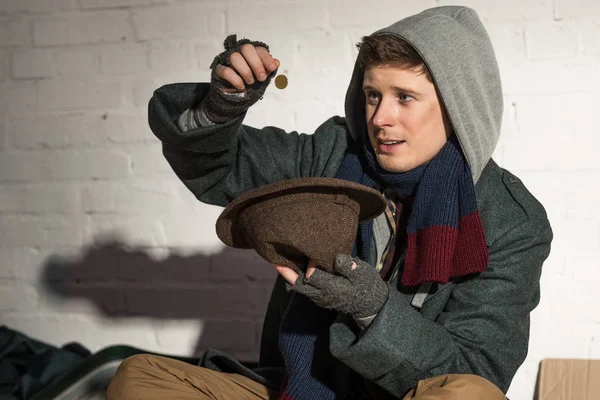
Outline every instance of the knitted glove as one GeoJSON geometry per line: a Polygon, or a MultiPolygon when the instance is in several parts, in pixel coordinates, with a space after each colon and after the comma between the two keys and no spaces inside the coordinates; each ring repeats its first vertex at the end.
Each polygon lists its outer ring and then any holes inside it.
{"type": "Polygon", "coordinates": [[[212,69],[210,89],[202,104],[203,110],[210,121],[217,123],[225,122],[243,113],[252,105],[261,99],[272,77],[276,74],[277,70],[273,71],[264,81],[255,80],[251,85],[246,84],[246,88],[244,92],[236,93],[225,93],[220,89],[230,89],[234,87],[231,84],[216,75],[216,66],[219,64],[233,68],[230,59],[231,54],[235,52],[240,52],[240,48],[245,44],[250,44],[263,47],[269,50],[267,45],[258,41],[252,41],[248,39],[242,39],[238,41],[236,35],[232,34],[227,37],[224,42],[225,51],[216,56],[210,67],[212,69]]]}
{"type": "Polygon", "coordinates": [[[317,268],[308,279],[303,276],[299,277],[291,290],[303,294],[311,299],[316,304],[321,307],[338,311],[352,316],[355,320],[376,315],[387,301],[389,287],[381,278],[377,270],[364,261],[357,258],[354,259],[348,255],[339,254],[335,259],[333,275],[317,268]],[[352,270],[352,261],[358,265],[352,270]]]}

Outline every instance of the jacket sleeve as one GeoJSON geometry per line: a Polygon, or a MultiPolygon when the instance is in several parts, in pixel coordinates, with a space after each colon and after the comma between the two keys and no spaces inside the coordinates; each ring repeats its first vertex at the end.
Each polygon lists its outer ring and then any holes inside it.
{"type": "Polygon", "coordinates": [[[506,393],[515,373],[526,357],[529,337],[529,314],[537,306],[540,297],[539,282],[542,264],[549,254],[552,233],[548,220],[544,218],[534,218],[519,223],[499,237],[490,247],[488,270],[474,278],[465,278],[456,284],[441,315],[434,321],[425,318],[408,304],[399,291],[391,290],[386,304],[370,326],[362,332],[352,329],[351,325],[339,321],[332,325],[330,346],[332,354],[363,376],[396,396],[404,394],[421,379],[451,373],[477,374],[491,381],[506,393]]]}
{"type": "Polygon", "coordinates": [[[241,124],[245,114],[225,123],[182,132],[177,126],[177,120],[181,113],[197,104],[208,92],[208,84],[179,83],[163,86],[155,91],[149,103],[148,110],[149,125],[153,132],[162,142],[164,155],[176,174],[200,201],[224,207],[234,198],[246,191],[265,184],[285,179],[312,176],[334,176],[347,149],[349,137],[344,117],[333,117],[321,125],[314,134],[287,133],[279,128],[271,127],[257,129],[241,124]]]}

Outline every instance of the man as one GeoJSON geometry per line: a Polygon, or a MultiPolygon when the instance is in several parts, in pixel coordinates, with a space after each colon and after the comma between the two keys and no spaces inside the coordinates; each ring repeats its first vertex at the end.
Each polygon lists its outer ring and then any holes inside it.
{"type": "Polygon", "coordinates": [[[539,302],[539,280],[542,263],[548,257],[552,233],[544,209],[515,176],[499,167],[491,158],[499,136],[503,105],[499,72],[489,37],[474,10],[463,7],[437,7],[406,18],[363,39],[346,98],[346,118],[333,117],[318,128],[313,135],[289,134],[271,126],[260,130],[241,125],[245,111],[259,99],[279,65],[264,43],[228,38],[225,51],[214,60],[212,84],[171,84],[157,90],[149,104],[149,125],[164,145],[164,153],[177,175],[201,201],[222,206],[241,194],[266,183],[307,176],[326,176],[358,182],[379,189],[387,198],[390,208],[369,224],[361,224],[352,255],[338,255],[333,274],[311,265],[304,277],[281,265],[267,313],[261,342],[260,370],[250,371],[217,353],[205,358],[202,368],[150,356],[137,356],[124,362],[109,388],[109,398],[173,398],[388,399],[502,399],[528,350],[529,314],[539,302]]]}

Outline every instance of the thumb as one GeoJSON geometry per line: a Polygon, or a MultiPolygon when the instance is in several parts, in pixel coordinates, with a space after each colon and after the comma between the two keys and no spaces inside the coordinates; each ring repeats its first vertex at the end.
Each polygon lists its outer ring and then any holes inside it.
{"type": "Polygon", "coordinates": [[[354,263],[352,258],[350,255],[342,254],[338,254],[335,259],[334,266],[334,271],[342,275],[348,279],[349,275],[355,267],[353,264],[354,263]]]}

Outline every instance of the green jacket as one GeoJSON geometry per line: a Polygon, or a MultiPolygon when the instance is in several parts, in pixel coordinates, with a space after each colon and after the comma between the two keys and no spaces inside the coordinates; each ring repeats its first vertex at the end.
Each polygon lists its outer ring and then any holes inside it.
{"type": "MultiPolygon", "coordinates": [[[[538,304],[540,297],[539,281],[542,264],[549,254],[552,232],[544,209],[519,179],[490,159],[476,184],[477,199],[489,251],[489,268],[479,276],[457,279],[443,285],[433,284],[421,307],[410,305],[418,288],[404,287],[395,279],[387,302],[368,328],[360,331],[351,319],[340,316],[331,327],[330,351],[344,365],[366,379],[375,391],[382,391],[376,398],[387,396],[400,397],[421,379],[448,373],[471,373],[485,377],[506,392],[515,373],[527,355],[530,313],[538,304]]],[[[344,118],[333,116],[310,135],[286,132],[274,127],[257,129],[242,125],[243,115],[224,124],[196,129],[183,133],[177,128],[176,121],[182,112],[196,104],[208,92],[208,84],[168,84],[156,90],[149,104],[149,124],[154,133],[163,143],[163,153],[177,175],[201,202],[223,206],[241,194],[256,187],[279,180],[311,176],[334,176],[352,139],[344,118]]],[[[266,315],[262,338],[260,366],[280,368],[283,364],[278,348],[278,329],[289,298],[281,278],[275,284],[266,315]]],[[[217,368],[220,364],[208,358],[204,364],[217,368]]],[[[260,379],[251,372],[240,369],[241,373],[260,379]]]]}

